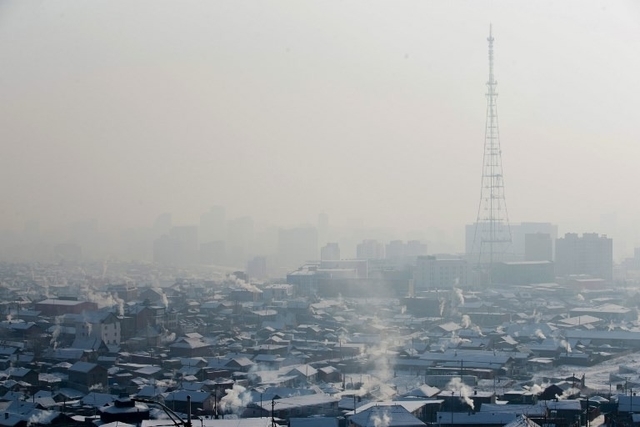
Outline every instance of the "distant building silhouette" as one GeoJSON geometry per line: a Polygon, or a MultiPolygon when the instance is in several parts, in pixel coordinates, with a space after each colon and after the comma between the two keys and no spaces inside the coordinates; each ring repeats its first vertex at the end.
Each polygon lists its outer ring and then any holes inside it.
{"type": "Polygon", "coordinates": [[[465,259],[454,257],[418,256],[417,263],[414,273],[414,286],[416,291],[431,289],[440,289],[458,287],[466,287],[468,282],[468,263],[465,259]]]}
{"type": "Polygon", "coordinates": [[[262,279],[267,278],[267,262],[266,257],[262,256],[257,256],[247,261],[247,269],[246,271],[249,278],[262,279]]]}
{"type": "Polygon", "coordinates": [[[564,237],[556,240],[556,276],[562,276],[584,274],[611,281],[613,277],[613,241],[605,235],[599,235],[596,233],[584,233],[581,237],[576,233],[567,233],[564,237]]]}
{"type": "Polygon", "coordinates": [[[366,239],[357,245],[356,252],[356,257],[359,259],[380,259],[384,258],[384,245],[376,240],[366,239]]]}
{"type": "Polygon", "coordinates": [[[330,242],[321,248],[321,260],[341,260],[340,253],[340,248],[338,243],[334,242],[330,242]]]}
{"type": "Polygon", "coordinates": [[[524,261],[549,261],[553,260],[553,242],[550,233],[527,233],[525,236],[525,244],[524,261]]]}
{"type": "Polygon", "coordinates": [[[417,240],[411,240],[405,243],[404,241],[398,240],[393,240],[386,245],[385,250],[385,258],[389,259],[408,258],[413,258],[427,254],[427,245],[417,240]]]}
{"type": "Polygon", "coordinates": [[[180,226],[171,228],[169,235],[164,235],[155,240],[153,246],[153,256],[154,262],[166,265],[191,265],[199,263],[198,228],[195,226],[180,226]]]}

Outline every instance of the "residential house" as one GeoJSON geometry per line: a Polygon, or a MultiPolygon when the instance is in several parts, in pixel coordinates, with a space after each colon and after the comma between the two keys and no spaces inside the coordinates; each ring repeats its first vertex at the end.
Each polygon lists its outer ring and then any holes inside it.
{"type": "Polygon", "coordinates": [[[106,368],[98,364],[87,362],[77,362],[68,369],[69,385],[82,391],[88,392],[91,388],[98,387],[106,387],[108,384],[108,373],[106,368]]]}

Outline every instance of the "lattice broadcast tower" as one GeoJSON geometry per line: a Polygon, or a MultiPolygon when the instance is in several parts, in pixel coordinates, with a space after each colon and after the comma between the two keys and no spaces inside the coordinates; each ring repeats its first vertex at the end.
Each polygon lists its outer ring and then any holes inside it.
{"type": "Polygon", "coordinates": [[[480,274],[480,284],[491,285],[494,264],[504,260],[505,255],[511,244],[511,233],[505,196],[504,183],[498,122],[497,97],[497,82],[494,75],[494,55],[492,30],[491,25],[488,40],[489,75],[486,97],[487,101],[481,190],[481,194],[476,221],[471,255],[477,258],[477,270],[480,274]]]}

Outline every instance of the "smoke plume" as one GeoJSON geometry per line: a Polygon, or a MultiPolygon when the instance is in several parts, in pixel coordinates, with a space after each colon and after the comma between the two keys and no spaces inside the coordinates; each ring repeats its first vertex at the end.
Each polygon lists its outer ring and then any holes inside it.
{"type": "Polygon", "coordinates": [[[471,388],[462,382],[461,378],[455,376],[447,385],[446,390],[451,391],[459,395],[461,400],[465,402],[473,411],[475,408],[473,400],[469,397],[472,393],[471,388]]]}

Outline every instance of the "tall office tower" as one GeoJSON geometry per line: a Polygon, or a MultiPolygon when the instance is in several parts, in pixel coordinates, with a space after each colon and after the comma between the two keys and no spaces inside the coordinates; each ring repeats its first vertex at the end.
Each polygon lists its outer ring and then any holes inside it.
{"type": "Polygon", "coordinates": [[[584,274],[611,281],[613,277],[613,246],[612,239],[603,235],[601,236],[596,233],[584,233],[581,237],[574,233],[566,233],[564,237],[556,240],[556,276],[564,276],[578,274],[584,274]]]}
{"type": "Polygon", "coordinates": [[[511,234],[505,197],[498,121],[496,81],[494,75],[494,56],[492,31],[490,26],[490,33],[488,39],[489,77],[486,96],[487,101],[481,194],[474,235],[472,253],[479,253],[476,262],[481,273],[481,284],[491,285],[492,281],[491,274],[495,262],[499,262],[511,243],[511,234]]]}

